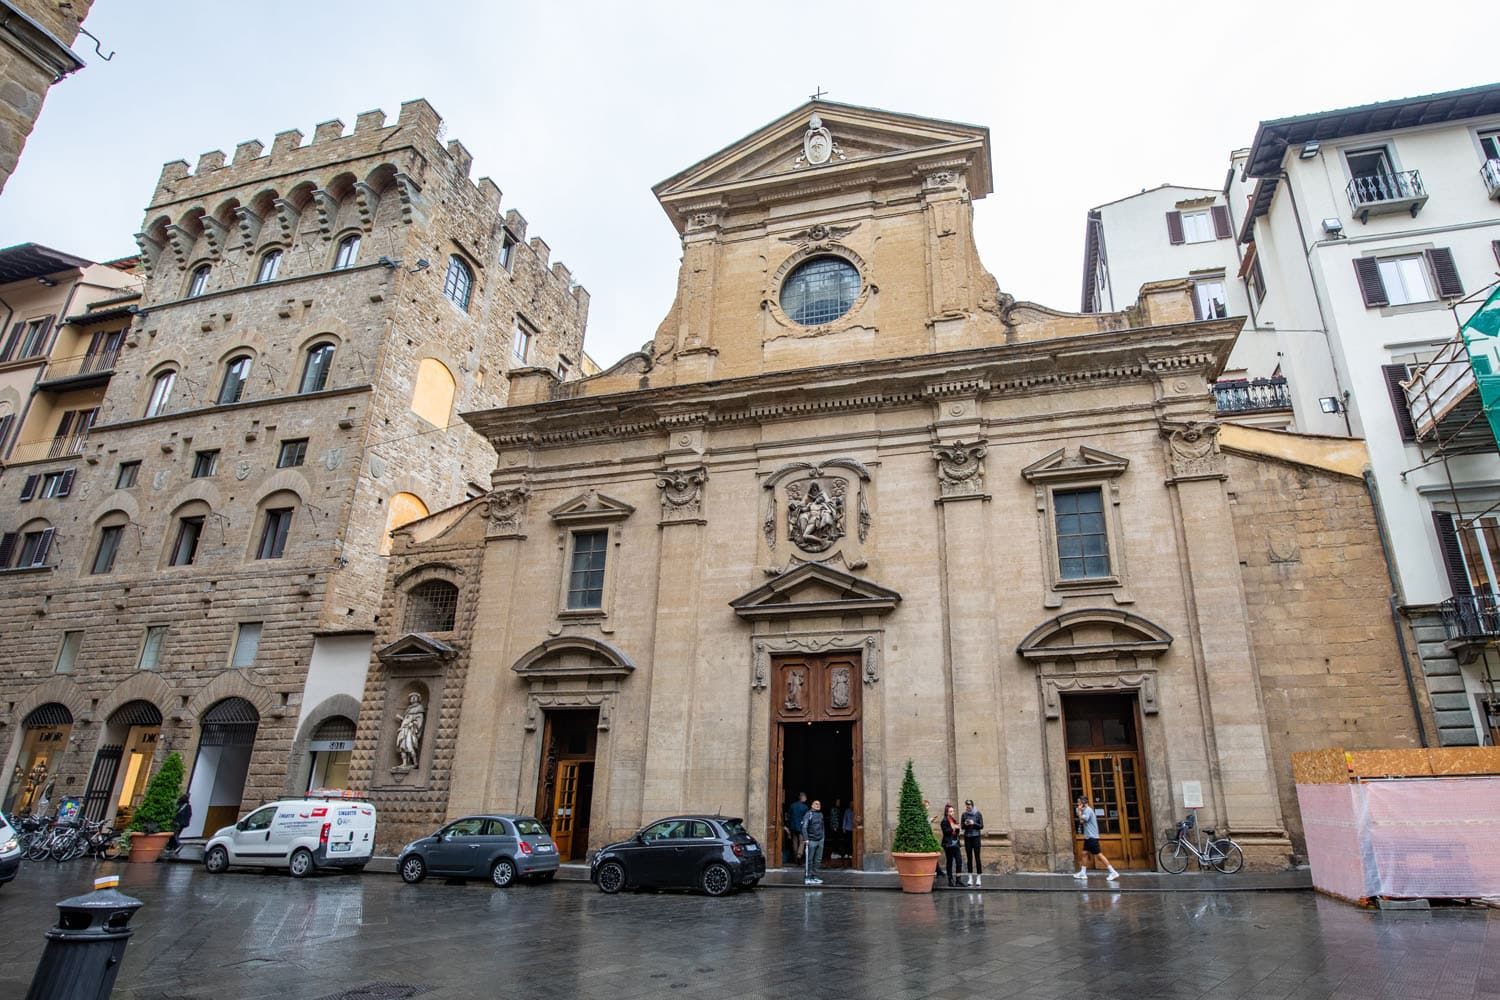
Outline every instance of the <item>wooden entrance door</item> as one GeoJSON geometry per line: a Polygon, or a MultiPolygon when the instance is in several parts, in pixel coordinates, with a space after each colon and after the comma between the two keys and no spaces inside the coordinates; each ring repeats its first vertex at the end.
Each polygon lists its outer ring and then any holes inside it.
{"type": "Polygon", "coordinates": [[[597,710],[546,710],[535,811],[536,818],[549,828],[562,861],[577,860],[587,856],[599,714],[597,710]]]}
{"type": "MultiPolygon", "coordinates": [[[[1077,797],[1083,795],[1097,813],[1100,846],[1105,856],[1118,868],[1154,869],[1154,853],[1149,806],[1138,741],[1137,705],[1135,695],[1110,695],[1065,696],[1063,708],[1067,735],[1068,805],[1070,820],[1077,797]]],[[[1083,836],[1074,824],[1074,854],[1081,863],[1083,856],[1083,836]]]]}
{"type": "Polygon", "coordinates": [[[573,838],[579,788],[579,773],[582,762],[575,760],[559,760],[552,824],[552,836],[560,858],[571,858],[573,838]]]}
{"type": "Polygon", "coordinates": [[[825,865],[829,854],[839,853],[841,862],[855,868],[863,855],[862,814],[861,656],[858,652],[781,658],[774,662],[771,692],[771,760],[767,835],[764,841],[771,865],[781,865],[786,827],[783,819],[798,790],[822,800],[829,840],[825,841],[825,865]],[[844,806],[850,810],[853,830],[846,834],[841,830],[842,816],[834,817],[834,803],[827,800],[844,796],[843,788],[848,790],[844,806]],[[806,781],[831,786],[795,788],[789,786],[806,781]]]}

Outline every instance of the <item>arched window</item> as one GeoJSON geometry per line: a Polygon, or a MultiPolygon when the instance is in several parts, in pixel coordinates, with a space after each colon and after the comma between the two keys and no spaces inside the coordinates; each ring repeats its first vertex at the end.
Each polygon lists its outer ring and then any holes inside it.
{"type": "Polygon", "coordinates": [[[361,241],[361,237],[357,234],[351,234],[340,241],[337,251],[333,269],[338,270],[350,268],[356,263],[361,241]]]}
{"type": "Polygon", "coordinates": [[[218,405],[226,405],[238,402],[243,398],[250,374],[252,361],[250,355],[238,355],[227,362],[223,379],[217,399],[218,405]]]}
{"type": "Polygon", "coordinates": [[[168,369],[155,376],[144,416],[149,418],[157,416],[165,412],[170,400],[173,388],[175,384],[176,370],[168,369]]]}
{"type": "Polygon", "coordinates": [[[454,584],[441,580],[431,580],[414,586],[407,594],[406,609],[403,630],[407,632],[437,632],[452,631],[455,625],[458,589],[454,584]]]}
{"type": "Polygon", "coordinates": [[[382,537],[379,551],[383,555],[389,554],[393,543],[392,534],[398,528],[429,515],[429,510],[421,498],[411,493],[399,492],[390,497],[388,504],[388,515],[385,533],[382,537]]]}
{"type": "Polygon", "coordinates": [[[258,560],[283,558],[294,516],[300,503],[300,497],[290,491],[283,490],[269,495],[260,502],[257,533],[252,538],[252,557],[258,560]]]}
{"type": "Polygon", "coordinates": [[[257,273],[256,283],[263,283],[275,280],[278,274],[280,265],[283,255],[283,251],[279,249],[271,249],[262,255],[257,273]]]}
{"type": "Polygon", "coordinates": [[[113,571],[129,516],[124,511],[112,511],[100,520],[98,542],[89,571],[91,575],[109,574],[113,571]]]}
{"type": "Polygon", "coordinates": [[[447,427],[456,390],[455,380],[446,365],[434,358],[423,358],[420,363],[411,405],[411,409],[424,420],[437,427],[447,427]]]}
{"type": "Polygon", "coordinates": [[[6,532],[0,539],[0,569],[18,569],[35,568],[49,565],[49,559],[56,530],[45,519],[36,519],[25,524],[16,532],[6,532]]]}
{"type": "Polygon", "coordinates": [[[308,349],[299,390],[303,394],[322,391],[327,385],[335,349],[332,343],[320,343],[308,349]]]}
{"type": "Polygon", "coordinates": [[[200,500],[188,502],[173,513],[169,547],[167,551],[166,565],[173,567],[192,565],[196,562],[206,523],[211,511],[207,503],[200,500]]]}
{"type": "Polygon", "coordinates": [[[211,272],[211,265],[203,264],[193,270],[189,282],[186,297],[191,298],[199,296],[205,292],[208,278],[211,272]]]}
{"type": "Polygon", "coordinates": [[[462,309],[468,310],[473,281],[473,274],[467,264],[457,255],[452,255],[450,259],[444,282],[443,294],[462,309]]]}

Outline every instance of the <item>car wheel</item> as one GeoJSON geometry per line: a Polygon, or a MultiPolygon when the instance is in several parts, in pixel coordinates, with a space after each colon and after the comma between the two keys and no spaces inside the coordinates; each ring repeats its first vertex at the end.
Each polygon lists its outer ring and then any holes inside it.
{"type": "Polygon", "coordinates": [[[493,884],[498,888],[506,888],[514,882],[516,875],[516,868],[514,862],[507,858],[500,858],[492,866],[490,876],[493,884]]]}
{"type": "Polygon", "coordinates": [[[402,860],[399,868],[400,876],[405,883],[414,884],[421,882],[426,876],[427,872],[425,864],[420,857],[413,855],[402,860]]]}
{"type": "Polygon", "coordinates": [[[229,866],[227,851],[221,846],[214,846],[204,855],[204,864],[206,871],[212,874],[220,874],[227,870],[229,866]]]}
{"type": "Polygon", "coordinates": [[[733,889],[733,880],[732,875],[728,867],[720,862],[709,865],[703,872],[701,878],[701,883],[704,893],[716,897],[725,895],[733,889]]]}
{"type": "Polygon", "coordinates": [[[599,888],[606,894],[614,894],[624,888],[626,881],[624,868],[617,862],[607,862],[600,867],[596,877],[599,888]]]}
{"type": "Polygon", "coordinates": [[[312,854],[304,848],[300,848],[292,854],[289,864],[289,870],[291,875],[296,878],[302,878],[312,873],[315,868],[314,860],[312,854]]]}

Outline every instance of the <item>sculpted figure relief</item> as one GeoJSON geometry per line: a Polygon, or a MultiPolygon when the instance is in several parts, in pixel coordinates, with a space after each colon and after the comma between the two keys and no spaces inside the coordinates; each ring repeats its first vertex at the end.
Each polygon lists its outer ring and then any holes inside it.
{"type": "Polygon", "coordinates": [[[850,707],[850,670],[846,667],[838,667],[831,672],[831,701],[832,707],[841,709],[850,707]]]}
{"type": "Polygon", "coordinates": [[[803,699],[803,689],[805,685],[805,679],[801,670],[789,670],[786,675],[786,695],[784,706],[786,710],[795,711],[800,711],[804,708],[803,699]]]}
{"type": "Polygon", "coordinates": [[[398,726],[396,741],[398,767],[413,768],[417,765],[425,722],[425,708],[420,694],[412,691],[408,696],[408,706],[404,712],[398,726]]]}
{"type": "Polygon", "coordinates": [[[844,495],[847,485],[841,480],[834,479],[824,482],[812,481],[803,495],[800,483],[787,487],[788,535],[794,544],[808,552],[821,552],[832,546],[844,533],[844,495]]]}

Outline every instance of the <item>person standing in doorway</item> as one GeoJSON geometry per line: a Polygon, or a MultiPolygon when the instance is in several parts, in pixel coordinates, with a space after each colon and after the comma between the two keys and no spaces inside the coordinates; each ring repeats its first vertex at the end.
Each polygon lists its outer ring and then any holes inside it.
{"type": "Polygon", "coordinates": [[[947,882],[950,887],[957,886],[962,864],[960,853],[960,838],[961,828],[954,807],[951,803],[946,803],[940,823],[941,841],[947,873],[947,882]]]}
{"type": "Polygon", "coordinates": [[[1082,795],[1077,798],[1075,814],[1082,827],[1085,857],[1084,862],[1073,877],[1082,880],[1087,879],[1089,859],[1091,857],[1103,862],[1108,870],[1107,881],[1118,880],[1119,874],[1107,858],[1103,855],[1099,840],[1098,814],[1082,795]]]}
{"type": "Polygon", "coordinates": [[[826,829],[820,801],[814,799],[803,817],[801,827],[805,859],[805,870],[804,885],[821,885],[823,881],[820,876],[820,867],[826,834],[826,829]]]}
{"type": "Polygon", "coordinates": [[[841,826],[839,820],[842,814],[843,808],[842,799],[835,799],[831,807],[826,813],[825,824],[828,829],[827,837],[828,855],[829,860],[840,858],[841,854],[846,854],[843,844],[841,826]]]}
{"type": "Polygon", "coordinates": [[[796,801],[792,802],[789,808],[789,816],[791,823],[793,855],[794,860],[799,862],[803,861],[804,853],[804,839],[803,830],[804,820],[809,810],[806,792],[799,792],[796,801]]]}
{"type": "Polygon", "coordinates": [[[968,876],[968,886],[979,886],[982,878],[981,845],[981,836],[984,825],[982,812],[976,808],[973,800],[965,800],[965,810],[960,819],[963,837],[968,876]]]}
{"type": "MultiPolygon", "coordinates": [[[[848,857],[852,859],[853,849],[854,815],[851,803],[845,806],[840,817],[838,818],[842,841],[848,857]]],[[[854,867],[851,860],[850,867],[854,867]]]]}
{"type": "Polygon", "coordinates": [[[174,853],[180,849],[180,837],[182,832],[191,823],[192,813],[188,792],[184,792],[178,797],[173,823],[174,831],[163,851],[174,853]]]}

